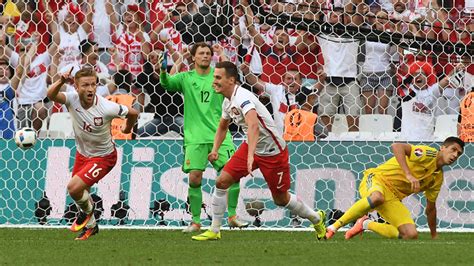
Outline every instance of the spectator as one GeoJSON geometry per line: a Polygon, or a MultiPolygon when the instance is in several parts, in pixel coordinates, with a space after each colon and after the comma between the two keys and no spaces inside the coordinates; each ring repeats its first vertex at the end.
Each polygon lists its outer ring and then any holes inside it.
{"type": "Polygon", "coordinates": [[[46,52],[48,48],[48,44],[50,43],[50,35],[48,32],[48,23],[45,12],[46,10],[43,4],[44,1],[28,0],[17,2],[18,8],[21,12],[21,16],[14,19],[13,21],[16,25],[15,44],[18,45],[16,51],[17,53],[21,47],[20,41],[24,47],[27,43],[31,43],[34,39],[33,34],[37,33],[40,38],[37,45],[37,50],[39,54],[46,52]]]}
{"type": "Polygon", "coordinates": [[[13,105],[13,101],[15,97],[15,91],[12,86],[10,81],[12,74],[12,70],[8,62],[4,59],[0,59],[0,137],[4,139],[9,139],[13,138],[15,131],[14,118],[13,105]]]}
{"type": "Polygon", "coordinates": [[[87,32],[90,32],[92,25],[92,11],[89,11],[89,14],[85,23],[85,16],[78,5],[70,3],[58,12],[58,21],[60,26],[57,34],[53,30],[53,39],[58,48],[61,53],[61,57],[59,61],[58,69],[62,69],[67,65],[80,63],[81,59],[80,44],[83,40],[87,39],[87,32]]]}
{"type": "Polygon", "coordinates": [[[114,62],[120,62],[118,66],[116,64],[117,70],[124,69],[130,71],[134,78],[143,70],[143,65],[144,61],[151,49],[150,44],[150,36],[144,31],[145,13],[138,5],[128,5],[126,11],[123,16],[123,22],[119,27],[115,35],[116,39],[117,51],[114,62]]]}
{"type": "Polygon", "coordinates": [[[465,96],[461,102],[460,107],[460,111],[458,119],[458,133],[459,137],[465,142],[474,142],[474,85],[470,92],[465,96]]]}
{"type": "MultiPolygon", "coordinates": [[[[443,91],[450,83],[449,78],[453,73],[445,77],[437,83],[434,74],[434,70],[432,65],[426,62],[419,62],[417,61],[409,66],[408,85],[411,91],[410,96],[406,98],[404,103],[402,103],[402,121],[401,132],[403,137],[408,140],[420,141],[433,139],[434,125],[435,116],[434,115],[434,109],[437,103],[437,99],[442,95],[443,91]]],[[[461,63],[455,68],[459,71],[463,71],[465,67],[461,63]]]]}
{"type": "MultiPolygon", "coordinates": [[[[322,50],[324,61],[324,71],[327,75],[326,80],[326,85],[321,93],[318,113],[323,121],[331,130],[332,116],[336,114],[339,108],[343,106],[346,114],[349,130],[354,131],[358,131],[358,118],[361,109],[360,98],[360,88],[356,82],[356,78],[358,74],[357,62],[357,58],[359,50],[359,40],[344,38],[324,34],[320,34],[317,38],[322,50]]],[[[343,8],[335,8],[329,13],[328,22],[332,24],[342,23],[343,19],[343,8]]]]}
{"type": "MultiPolygon", "coordinates": [[[[111,62],[111,53],[107,50],[114,46],[112,37],[120,23],[118,19],[118,15],[115,10],[110,0],[96,0],[92,1],[89,1],[90,7],[89,12],[95,11],[92,18],[93,28],[92,26],[93,40],[98,44],[99,60],[106,65],[111,62]]],[[[88,16],[90,15],[88,12],[88,16]]]]}
{"type": "Polygon", "coordinates": [[[160,71],[160,66],[158,61],[159,53],[158,51],[152,51],[149,56],[149,59],[144,68],[144,72],[139,74],[135,83],[135,87],[145,93],[150,94],[150,104],[145,107],[145,112],[149,112],[154,113],[154,119],[137,130],[140,137],[158,136],[166,133],[172,131],[182,134],[184,121],[183,114],[183,97],[178,93],[165,91],[161,86],[159,81],[160,71]]]}
{"type": "MultiPolygon", "coordinates": [[[[394,74],[394,70],[391,64],[392,58],[396,51],[396,47],[392,45],[384,43],[367,41],[365,44],[365,61],[362,67],[362,72],[360,80],[360,84],[363,98],[365,102],[364,108],[365,114],[375,114],[377,109],[379,114],[387,114],[389,102],[394,89],[394,82],[393,78],[394,74]]],[[[381,11],[376,14],[376,20],[373,26],[375,30],[384,31],[389,27],[388,15],[385,11],[381,11]]]]}
{"type": "MultiPolygon", "coordinates": [[[[86,39],[81,42],[80,45],[81,61],[77,62],[67,65],[60,69],[59,73],[64,73],[68,72],[73,67],[72,75],[73,75],[82,68],[88,66],[94,68],[97,74],[99,79],[99,83],[97,87],[97,94],[98,94],[104,97],[108,95],[113,94],[117,89],[117,87],[111,79],[111,77],[105,64],[99,61],[99,49],[96,42],[90,41],[86,39]]],[[[75,90],[72,85],[66,85],[66,91],[75,90]]],[[[53,82],[60,77],[56,75],[53,82]]],[[[51,67],[52,68],[56,67],[54,63],[51,67]]],[[[55,54],[55,56],[60,53],[59,52],[55,54]]]]}
{"type": "Polygon", "coordinates": [[[257,30],[254,25],[251,11],[249,5],[244,6],[245,10],[247,27],[252,38],[254,44],[259,53],[262,64],[262,69],[261,78],[263,82],[267,82],[278,85],[282,82],[282,78],[287,70],[290,69],[290,64],[293,69],[297,69],[294,63],[301,61],[301,55],[297,53],[297,47],[293,45],[290,45],[290,40],[288,34],[284,28],[277,28],[273,37],[273,45],[268,45],[257,30]]]}

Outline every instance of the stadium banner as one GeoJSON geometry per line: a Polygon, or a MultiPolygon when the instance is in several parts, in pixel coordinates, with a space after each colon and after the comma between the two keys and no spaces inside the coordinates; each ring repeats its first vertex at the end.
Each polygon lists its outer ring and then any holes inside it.
{"type": "MultiPolygon", "coordinates": [[[[190,220],[190,214],[186,212],[187,176],[180,170],[183,158],[182,140],[135,140],[133,141],[117,141],[118,159],[116,167],[102,180],[92,188],[91,192],[96,194],[102,199],[103,207],[100,224],[117,224],[117,218],[112,216],[111,207],[121,200],[129,207],[128,216],[121,224],[128,226],[179,226],[190,220]]],[[[22,150],[17,148],[13,140],[0,140],[0,224],[19,225],[38,225],[38,219],[35,213],[41,199],[46,195],[50,203],[46,225],[63,225],[67,223],[63,218],[65,211],[72,201],[67,194],[67,184],[71,176],[75,153],[74,140],[52,139],[38,140],[33,150],[22,150]]],[[[292,191],[312,207],[325,210],[334,209],[346,210],[358,197],[357,189],[364,169],[376,166],[391,157],[390,142],[348,142],[323,141],[311,143],[290,143],[289,147],[292,178],[292,191]]],[[[461,229],[474,228],[474,183],[474,171],[471,164],[474,157],[474,145],[467,144],[464,155],[453,166],[445,167],[445,181],[437,202],[439,227],[446,229],[461,229]]],[[[241,180],[241,192],[239,201],[238,214],[243,220],[255,222],[257,214],[262,227],[279,228],[288,228],[308,225],[296,223],[287,211],[274,205],[269,191],[260,172],[256,171],[253,177],[247,177],[241,180]],[[259,206],[259,201],[264,203],[264,208],[252,211],[246,211],[246,205],[259,206]]],[[[426,228],[426,217],[424,213],[425,200],[423,196],[415,195],[404,200],[411,211],[418,226],[426,228]]],[[[211,167],[204,172],[203,189],[204,204],[209,205],[212,191],[215,183],[216,173],[211,167]]],[[[202,216],[204,225],[209,224],[210,207],[206,206],[202,216]]],[[[428,143],[438,147],[440,143],[428,143]]]]}

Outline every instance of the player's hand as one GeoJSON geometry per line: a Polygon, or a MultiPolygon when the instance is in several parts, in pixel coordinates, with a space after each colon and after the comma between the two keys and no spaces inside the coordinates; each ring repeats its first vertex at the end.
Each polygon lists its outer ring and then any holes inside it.
{"type": "Polygon", "coordinates": [[[131,128],[127,128],[127,127],[126,125],[122,125],[121,130],[121,131],[123,134],[127,134],[131,133],[131,128]]]}
{"type": "Polygon", "coordinates": [[[413,177],[411,173],[410,173],[406,175],[406,178],[410,181],[411,185],[411,190],[412,188],[413,193],[418,193],[420,190],[420,185],[419,180],[414,177],[413,177]]]}
{"type": "Polygon", "coordinates": [[[247,161],[247,165],[248,173],[249,174],[252,176],[253,176],[252,171],[253,171],[253,167],[254,157],[253,155],[248,155],[247,161]]]}
{"type": "Polygon", "coordinates": [[[167,69],[163,69],[163,63],[164,59],[163,57],[163,53],[160,53],[158,57],[158,64],[160,67],[160,71],[162,72],[166,72],[167,69]]]}
{"type": "Polygon", "coordinates": [[[212,152],[208,154],[208,159],[211,163],[218,160],[218,153],[214,151],[212,151],[212,152]]]}
{"type": "Polygon", "coordinates": [[[61,81],[63,84],[66,83],[73,82],[74,77],[72,76],[72,72],[74,68],[75,67],[71,67],[71,68],[68,73],[63,73],[61,76],[61,81]]]}

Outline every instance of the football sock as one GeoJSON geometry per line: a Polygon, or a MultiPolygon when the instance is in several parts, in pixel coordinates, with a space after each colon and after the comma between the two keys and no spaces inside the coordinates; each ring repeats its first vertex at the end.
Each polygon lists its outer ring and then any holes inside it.
{"type": "Polygon", "coordinates": [[[92,200],[87,190],[84,190],[83,193],[82,197],[78,200],[75,200],[76,203],[80,208],[82,210],[87,214],[90,214],[93,209],[92,200]]]}
{"type": "Polygon", "coordinates": [[[369,198],[362,198],[353,204],[345,213],[342,217],[338,219],[335,223],[331,225],[331,228],[335,230],[336,231],[341,227],[353,221],[367,213],[372,209],[371,204],[369,198]]]}
{"type": "Polygon", "coordinates": [[[240,183],[238,182],[232,185],[231,185],[228,191],[228,217],[232,217],[232,216],[236,215],[236,209],[238,204],[238,200],[240,189],[240,183]]]}
{"type": "Polygon", "coordinates": [[[197,224],[200,224],[201,220],[200,220],[202,205],[202,194],[201,185],[197,186],[199,187],[193,187],[189,186],[188,191],[188,195],[189,199],[190,209],[192,216],[192,221],[197,224]]]}
{"type": "Polygon", "coordinates": [[[290,199],[288,203],[285,207],[291,211],[293,213],[299,216],[299,217],[309,219],[313,224],[317,224],[320,220],[321,218],[319,214],[310,208],[303,202],[299,199],[294,194],[290,194],[290,199]]]}
{"type": "Polygon", "coordinates": [[[368,230],[370,230],[374,232],[387,238],[398,238],[399,234],[398,230],[395,226],[388,224],[371,221],[367,224],[368,230]]]}
{"type": "Polygon", "coordinates": [[[214,194],[212,198],[212,219],[211,230],[216,233],[220,232],[220,228],[226,207],[227,201],[227,189],[222,189],[216,188],[214,194]]]}

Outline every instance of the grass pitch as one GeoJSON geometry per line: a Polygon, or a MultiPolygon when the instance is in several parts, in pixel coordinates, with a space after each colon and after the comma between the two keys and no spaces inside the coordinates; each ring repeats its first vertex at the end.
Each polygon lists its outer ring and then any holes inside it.
{"type": "Polygon", "coordinates": [[[421,233],[418,241],[387,240],[370,233],[364,234],[363,238],[357,237],[350,241],[343,240],[343,233],[338,233],[334,240],[317,242],[312,232],[238,231],[223,231],[221,241],[197,242],[191,240],[191,236],[177,231],[143,230],[101,230],[99,234],[86,241],[73,241],[75,235],[66,229],[22,229],[0,228],[0,265],[171,265],[210,265],[214,264],[249,265],[388,265],[474,265],[474,256],[472,250],[474,246],[474,233],[440,233],[438,240],[431,240],[428,233],[421,233]]]}

